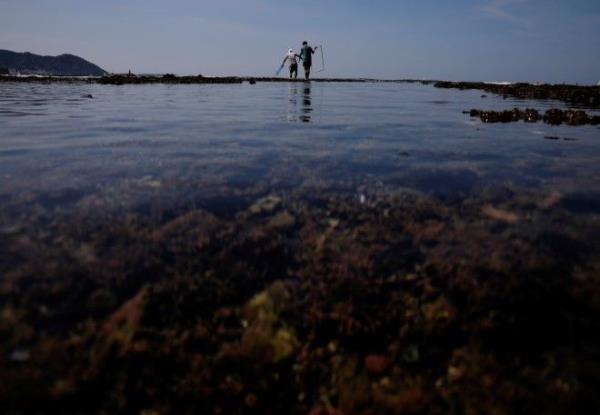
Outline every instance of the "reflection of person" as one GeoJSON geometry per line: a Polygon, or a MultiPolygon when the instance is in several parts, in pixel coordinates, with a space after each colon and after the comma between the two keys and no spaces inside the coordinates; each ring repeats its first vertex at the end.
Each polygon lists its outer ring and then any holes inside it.
{"type": "Polygon", "coordinates": [[[295,79],[297,78],[298,72],[298,62],[297,57],[298,59],[299,55],[296,55],[293,51],[293,49],[289,49],[288,53],[284,59],[282,63],[282,68],[287,62],[289,65],[290,75],[290,79],[294,78],[295,79]]]}
{"type": "Polygon", "coordinates": [[[300,121],[306,123],[311,122],[311,115],[313,111],[312,104],[310,84],[303,84],[306,86],[299,90],[296,83],[294,82],[290,83],[289,92],[289,99],[287,119],[290,122],[296,122],[300,121]],[[300,91],[302,95],[298,95],[300,91]]]}
{"type": "Polygon", "coordinates": [[[308,42],[304,41],[302,45],[301,52],[299,56],[301,60],[302,59],[305,72],[305,79],[308,80],[310,76],[310,72],[312,64],[312,56],[318,48],[318,47],[313,48],[308,45],[308,42]]]}
{"type": "Polygon", "coordinates": [[[311,87],[307,85],[303,90],[302,110],[301,108],[302,115],[300,115],[300,120],[303,122],[310,122],[311,118],[312,107],[311,94],[311,87]]]}
{"type": "Polygon", "coordinates": [[[297,83],[293,82],[289,84],[288,92],[289,92],[287,120],[290,122],[296,121],[296,112],[298,104],[298,94],[297,83]]]}

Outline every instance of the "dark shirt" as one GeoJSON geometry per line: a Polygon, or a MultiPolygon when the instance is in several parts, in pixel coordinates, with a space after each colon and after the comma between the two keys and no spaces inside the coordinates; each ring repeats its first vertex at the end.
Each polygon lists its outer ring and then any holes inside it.
{"type": "Polygon", "coordinates": [[[305,66],[309,66],[312,65],[312,54],[315,54],[314,50],[310,46],[306,45],[307,46],[303,46],[301,51],[300,56],[303,61],[305,66]]]}

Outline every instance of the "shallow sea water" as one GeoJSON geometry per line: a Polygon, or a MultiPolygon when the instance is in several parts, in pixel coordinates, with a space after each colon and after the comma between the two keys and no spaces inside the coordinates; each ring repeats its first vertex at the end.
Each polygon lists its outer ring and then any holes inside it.
{"type": "Polygon", "coordinates": [[[514,100],[474,91],[447,90],[419,84],[298,82],[231,85],[133,86],[0,84],[0,406],[9,414],[37,413],[296,414],[598,413],[600,372],[600,128],[553,126],[538,123],[485,124],[462,113],[471,109],[564,108],[564,103],[514,100]]]}
{"type": "Polygon", "coordinates": [[[473,108],[500,109],[533,107],[542,110],[565,105],[560,103],[506,100],[491,94],[483,99],[480,91],[443,90],[418,84],[390,84],[386,83],[336,84],[315,83],[265,83],[256,85],[140,86],[56,85],[3,84],[0,96],[0,200],[9,201],[23,192],[32,193],[42,201],[47,194],[66,193],[61,202],[66,207],[95,192],[138,182],[157,188],[171,180],[197,182],[215,181],[237,188],[263,182],[278,187],[294,187],[308,180],[323,181],[334,188],[338,182],[361,184],[376,181],[392,189],[409,189],[443,195],[461,194],[483,185],[512,185],[566,192],[597,194],[600,189],[600,130],[596,127],[575,127],[520,123],[485,125],[461,112],[473,108]],[[94,99],[82,97],[90,93],[94,99]]]}

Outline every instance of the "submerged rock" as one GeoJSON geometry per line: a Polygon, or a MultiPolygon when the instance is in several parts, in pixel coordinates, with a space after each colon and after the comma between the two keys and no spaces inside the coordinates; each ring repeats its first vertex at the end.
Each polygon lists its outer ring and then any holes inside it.
{"type": "Polygon", "coordinates": [[[511,224],[515,224],[519,221],[519,217],[516,213],[496,208],[491,205],[487,204],[487,205],[483,206],[481,210],[482,214],[492,219],[504,222],[511,224]]]}
{"type": "Polygon", "coordinates": [[[283,283],[276,283],[268,289],[254,296],[245,307],[246,327],[241,342],[241,347],[244,354],[266,361],[276,363],[293,355],[299,346],[298,340],[292,330],[279,321],[279,313],[289,299],[290,294],[283,283]]]}
{"type": "MultiPolygon", "coordinates": [[[[46,408],[75,413],[266,413],[382,414],[508,413],[587,413],[584,409],[599,407],[594,400],[599,372],[596,364],[598,305],[598,222],[590,219],[599,210],[596,196],[539,192],[505,187],[471,191],[464,199],[443,199],[412,193],[394,194],[368,192],[362,205],[353,184],[345,194],[317,189],[307,201],[306,188],[281,196],[256,197],[265,190],[247,192],[234,215],[217,216],[195,206],[158,209],[106,218],[53,215],[49,226],[32,226],[25,251],[37,253],[7,266],[0,283],[0,406],[15,408],[15,413],[44,413],[46,408]],[[58,229],[48,244],[36,235],[58,229]],[[84,244],[89,255],[78,254],[84,244]],[[252,237],[257,228],[263,237],[252,237]],[[246,200],[256,200],[248,209],[246,200]]],[[[16,237],[4,234],[10,244],[16,237]]]]}
{"type": "Polygon", "coordinates": [[[20,363],[26,362],[30,360],[30,351],[25,349],[18,349],[13,351],[12,351],[9,357],[9,360],[13,362],[22,362],[20,363]]]}
{"type": "Polygon", "coordinates": [[[387,357],[380,355],[368,355],[365,359],[365,367],[370,374],[376,375],[380,375],[385,372],[388,367],[389,363],[387,357]]]}
{"type": "Polygon", "coordinates": [[[255,215],[260,214],[273,212],[277,208],[281,205],[282,201],[280,197],[273,195],[268,196],[258,200],[248,209],[250,213],[255,215]]]}
{"type": "Polygon", "coordinates": [[[295,217],[288,212],[285,211],[278,214],[268,221],[267,227],[274,229],[286,229],[294,226],[296,222],[295,217]]]}

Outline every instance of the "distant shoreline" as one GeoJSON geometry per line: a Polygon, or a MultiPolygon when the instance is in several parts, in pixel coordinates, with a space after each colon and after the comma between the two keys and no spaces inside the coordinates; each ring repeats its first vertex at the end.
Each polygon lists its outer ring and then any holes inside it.
{"type": "MultiPolygon", "coordinates": [[[[479,90],[503,96],[505,98],[511,97],[521,99],[552,100],[562,101],[574,105],[579,105],[594,108],[600,108],[600,86],[586,86],[562,84],[499,83],[483,82],[455,82],[432,80],[403,79],[395,80],[384,80],[368,78],[314,78],[309,82],[326,83],[417,83],[425,85],[432,85],[437,88],[468,90],[479,90]]],[[[137,85],[160,84],[176,85],[213,84],[235,84],[269,82],[306,83],[303,79],[293,80],[283,77],[205,77],[200,75],[196,76],[178,76],[170,74],[162,75],[134,75],[121,74],[98,77],[22,76],[0,75],[0,83],[65,83],[69,84],[82,83],[106,85],[137,85]]]]}

